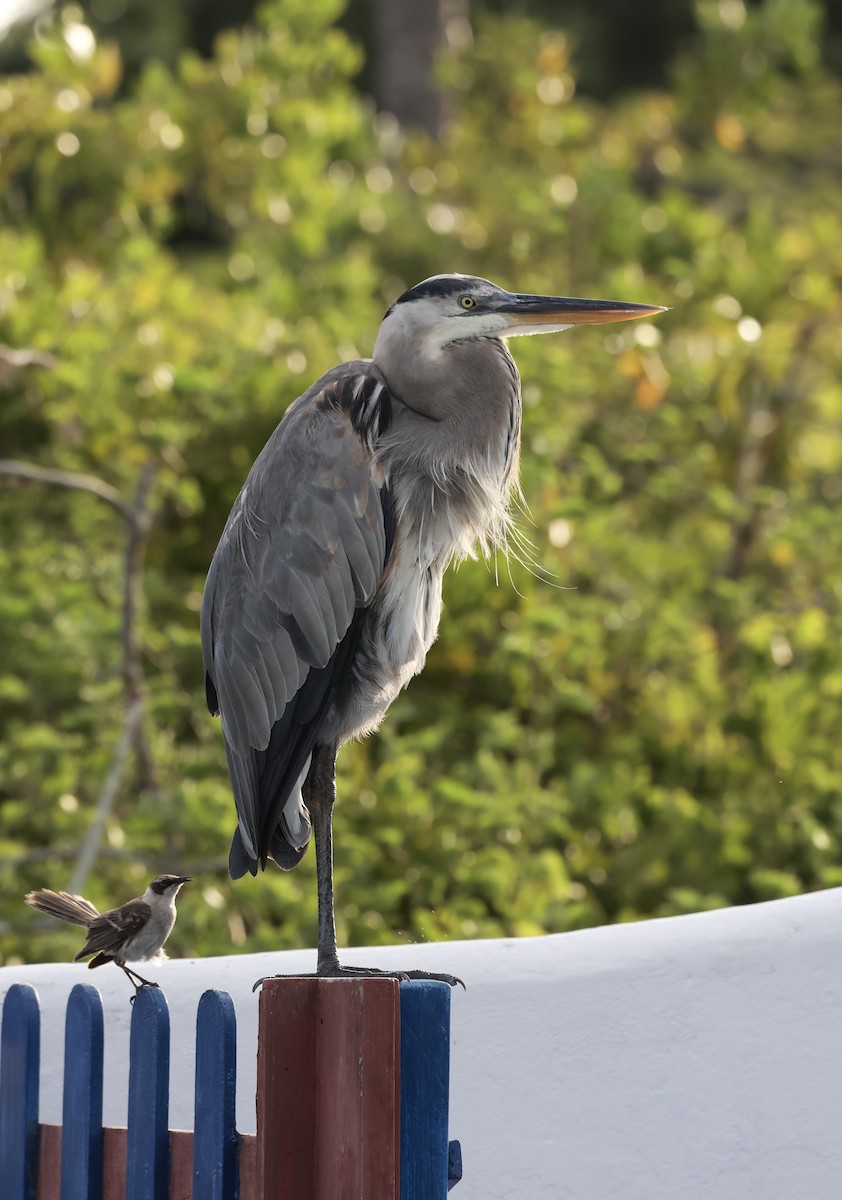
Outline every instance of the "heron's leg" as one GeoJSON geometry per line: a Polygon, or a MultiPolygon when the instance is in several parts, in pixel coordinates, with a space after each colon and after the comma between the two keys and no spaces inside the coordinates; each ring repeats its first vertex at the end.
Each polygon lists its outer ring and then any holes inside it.
{"type": "Polygon", "coordinates": [[[310,813],[314,832],[318,899],[318,944],[317,975],[337,975],[340,970],[336,942],[333,884],[332,814],[336,796],[335,767],[337,748],[331,745],[317,745],[313,751],[311,765],[304,788],[304,799],[310,813]]]}
{"type": "Polygon", "coordinates": [[[333,885],[332,814],[336,796],[335,772],[337,747],[318,744],[314,750],[310,768],[304,788],[304,799],[310,812],[315,840],[318,899],[318,930],[317,977],[376,977],[439,980],[453,986],[464,983],[455,976],[420,971],[390,972],[375,968],[341,966],[338,957],[336,939],[333,885]]]}

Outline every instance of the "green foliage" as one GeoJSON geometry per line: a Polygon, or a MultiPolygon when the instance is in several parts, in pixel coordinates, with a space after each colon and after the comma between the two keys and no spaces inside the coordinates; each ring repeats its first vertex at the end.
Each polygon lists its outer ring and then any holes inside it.
{"type": "MultiPolygon", "coordinates": [[[[842,815],[837,712],[842,690],[842,533],[832,511],[841,494],[839,86],[820,68],[814,3],[697,4],[700,41],[674,68],[672,89],[603,105],[577,98],[567,39],[512,15],[483,21],[470,51],[441,72],[455,118],[443,144],[405,137],[388,117],[373,118],[349,86],[359,55],[332,26],[333,2],[280,0],[264,9],[259,30],[222,36],[209,63],[187,54],[174,73],[152,65],[119,100],[120,56],[106,43],[89,53],[67,24],[37,46],[38,71],[0,83],[0,343],[52,353],[54,367],[25,366],[2,376],[3,456],[102,477],[130,502],[145,462],[157,463],[141,632],[152,778],[134,767],[124,781],[87,894],[100,905],[123,897],[157,869],[185,869],[198,877],[184,897],[174,949],[197,954],[313,943],[316,923],[312,864],[231,885],[224,868],[233,815],[218,726],[204,712],[197,622],[203,577],[229,506],[257,450],[294,395],[336,361],[368,351],[384,306],[403,285],[444,269],[481,273],[519,290],[605,295],[674,306],[661,320],[513,343],[525,382],[524,485],[535,557],[556,579],[470,562],[449,578],[441,640],[376,737],[343,752],[336,826],[340,938],[347,943],[532,933],[764,899],[841,882],[842,815]]],[[[86,493],[7,484],[0,488],[0,884],[5,958],[70,954],[73,932],[24,941],[32,922],[19,897],[29,886],[66,885],[124,720],[120,637],[125,535],[118,513],[86,493]]]]}

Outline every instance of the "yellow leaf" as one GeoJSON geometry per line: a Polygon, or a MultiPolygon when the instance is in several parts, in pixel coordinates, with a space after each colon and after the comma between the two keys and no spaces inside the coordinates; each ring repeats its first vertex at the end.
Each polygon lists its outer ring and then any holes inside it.
{"type": "Polygon", "coordinates": [[[642,373],[642,362],[640,354],[637,350],[629,349],[620,354],[616,361],[619,372],[627,377],[636,378],[642,373]]]}
{"type": "Polygon", "coordinates": [[[720,145],[728,151],[735,151],[741,148],[745,140],[745,129],[740,119],[732,114],[720,114],[715,121],[715,136],[720,145]]]}
{"type": "Polygon", "coordinates": [[[779,567],[784,568],[791,566],[795,560],[796,556],[795,549],[791,542],[780,540],[776,540],[770,547],[769,554],[770,558],[775,565],[779,567]]]}

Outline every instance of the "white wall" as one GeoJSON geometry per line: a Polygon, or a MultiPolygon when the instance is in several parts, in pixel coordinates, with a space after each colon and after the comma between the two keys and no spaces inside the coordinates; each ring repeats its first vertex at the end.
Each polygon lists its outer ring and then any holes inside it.
{"type": "MultiPolygon", "coordinates": [[[[454,993],[451,1134],[463,1144],[465,1177],[452,1194],[460,1200],[834,1200],[842,1194],[842,889],[752,907],[532,939],[455,943],[347,952],[347,962],[444,970],[463,976],[469,990],[454,993]]],[[[171,1126],[191,1126],[192,1050],[196,1002],[207,987],[227,989],[234,997],[239,1021],[239,1127],[253,1131],[257,997],[251,994],[252,981],[267,973],[312,970],[312,951],[170,962],[155,971],[168,996],[173,1019],[171,1126]]],[[[125,1122],[130,988],[119,971],[106,967],[90,975],[81,964],[0,969],[0,997],[12,982],[31,982],[39,992],[43,1016],[42,1121],[60,1121],[64,1004],[74,983],[96,981],[106,1002],[106,1121],[116,1125],[125,1122]]]]}

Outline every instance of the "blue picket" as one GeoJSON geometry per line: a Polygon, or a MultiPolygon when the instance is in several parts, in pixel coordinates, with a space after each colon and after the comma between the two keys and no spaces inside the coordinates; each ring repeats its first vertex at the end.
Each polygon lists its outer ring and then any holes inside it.
{"type": "Polygon", "coordinates": [[[463,1176],[463,1167],[461,1143],[457,1140],[450,1140],[448,1150],[448,1191],[452,1190],[456,1183],[460,1182],[463,1176]]]}
{"type": "Polygon", "coordinates": [[[401,1141],[400,1192],[401,1200],[444,1200],[448,1190],[450,1152],[448,1138],[450,1051],[450,987],[444,983],[432,981],[411,981],[402,984],[400,989],[401,1021],[401,1141]]]}
{"type": "Polygon", "coordinates": [[[200,1000],[197,1015],[195,1092],[195,1118],[193,1152],[193,1200],[236,1200],[238,1188],[238,1136],[235,1123],[236,1079],[236,1017],[232,999],[227,993],[211,990],[204,993],[200,1000]]]}
{"type": "Polygon", "coordinates": [[[127,1151],[126,1200],[168,1200],[170,1159],[169,1148],[168,1105],[170,1043],[169,1011],[163,992],[154,987],[144,987],[137,994],[131,1020],[127,1151]]]}
{"type": "Polygon", "coordinates": [[[37,995],[31,985],[15,984],[9,988],[3,1007],[2,1031],[0,1035],[0,1176],[5,1200],[35,1200],[39,1139],[38,1119],[40,1048],[40,1013],[37,995]]]}
{"type": "Polygon", "coordinates": [[[99,992],[92,985],[80,984],[73,988],[66,1008],[61,1175],[61,1200],[102,1200],[103,1146],[102,1119],[103,1084],[103,1008],[99,992]]]}

